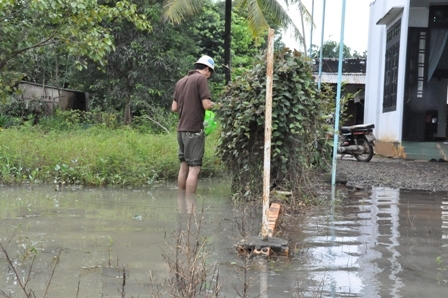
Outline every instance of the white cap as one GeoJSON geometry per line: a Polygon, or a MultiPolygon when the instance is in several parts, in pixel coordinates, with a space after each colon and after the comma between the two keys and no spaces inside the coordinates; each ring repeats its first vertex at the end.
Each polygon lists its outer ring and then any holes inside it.
{"type": "Polygon", "coordinates": [[[210,56],[204,55],[194,64],[202,64],[207,66],[213,70],[214,72],[214,61],[210,56]]]}

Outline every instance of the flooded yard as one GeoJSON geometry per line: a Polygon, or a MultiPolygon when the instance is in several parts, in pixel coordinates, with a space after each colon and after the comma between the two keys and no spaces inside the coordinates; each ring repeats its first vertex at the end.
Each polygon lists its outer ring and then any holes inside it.
{"type": "Polygon", "coordinates": [[[243,279],[245,275],[250,279],[246,297],[380,297],[445,297],[448,285],[448,198],[446,193],[403,191],[387,188],[378,188],[358,190],[339,189],[335,204],[302,215],[282,217],[284,231],[278,236],[290,242],[291,257],[287,258],[251,258],[246,265],[233,246],[241,239],[240,227],[242,222],[256,235],[260,229],[262,208],[244,208],[232,204],[228,186],[219,180],[200,181],[197,197],[191,198],[181,197],[173,183],[153,190],[65,188],[55,191],[54,186],[1,187],[0,212],[0,242],[6,251],[0,254],[0,290],[12,297],[24,297],[24,281],[30,280],[26,287],[33,290],[37,297],[43,297],[46,291],[48,297],[155,297],[154,289],[159,285],[159,295],[169,297],[165,290],[170,287],[166,277],[173,276],[167,261],[175,259],[175,248],[180,229],[185,231],[191,213],[196,213],[196,220],[201,220],[200,235],[206,238],[206,262],[216,266],[222,286],[220,297],[236,297],[245,290],[243,279]],[[38,252],[28,279],[28,271],[34,252],[38,252]],[[11,269],[7,256],[17,269],[17,274],[11,269]],[[48,287],[54,269],[54,274],[48,287]]]}

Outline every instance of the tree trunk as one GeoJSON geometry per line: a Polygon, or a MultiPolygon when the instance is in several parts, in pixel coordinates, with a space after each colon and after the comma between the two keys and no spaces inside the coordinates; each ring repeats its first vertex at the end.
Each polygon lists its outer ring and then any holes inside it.
{"type": "Polygon", "coordinates": [[[131,100],[129,99],[127,99],[126,106],[125,105],[125,110],[124,121],[126,125],[130,125],[132,121],[131,108],[131,100]]]}
{"type": "Polygon", "coordinates": [[[232,0],[226,0],[225,9],[225,25],[224,46],[224,54],[225,76],[225,80],[226,86],[231,80],[231,67],[230,69],[231,63],[230,51],[231,49],[231,27],[232,15],[231,17],[232,9],[232,0]]]}

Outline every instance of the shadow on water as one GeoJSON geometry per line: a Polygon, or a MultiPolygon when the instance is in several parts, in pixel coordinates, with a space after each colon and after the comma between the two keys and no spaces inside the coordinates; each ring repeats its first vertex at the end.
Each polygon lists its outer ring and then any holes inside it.
{"type": "MultiPolygon", "coordinates": [[[[226,183],[212,179],[209,183],[203,182],[196,197],[186,199],[171,185],[152,190],[96,189],[66,189],[56,192],[51,186],[25,187],[2,187],[2,197],[0,201],[0,242],[6,249],[21,274],[26,276],[29,262],[24,256],[34,248],[37,254],[28,286],[35,291],[38,298],[43,296],[58,250],[63,248],[49,291],[49,297],[152,297],[151,290],[155,284],[165,283],[172,272],[163,255],[173,253],[179,229],[185,229],[185,224],[194,212],[202,222],[201,231],[209,251],[206,262],[217,265],[222,286],[221,296],[234,297],[244,289],[242,277],[246,273],[251,282],[246,297],[384,297],[444,297],[448,286],[448,198],[446,193],[432,193],[380,188],[358,190],[340,189],[334,207],[308,211],[303,215],[283,218],[281,238],[290,240],[292,257],[266,260],[258,258],[251,259],[247,264],[235,254],[234,244],[241,238],[241,229],[254,236],[260,230],[261,210],[232,205],[226,183]],[[150,276],[156,276],[156,282],[150,280],[150,276]],[[126,282],[123,296],[123,278],[126,282]]],[[[22,297],[21,288],[3,253],[0,258],[0,289],[14,297],[22,297]]]]}

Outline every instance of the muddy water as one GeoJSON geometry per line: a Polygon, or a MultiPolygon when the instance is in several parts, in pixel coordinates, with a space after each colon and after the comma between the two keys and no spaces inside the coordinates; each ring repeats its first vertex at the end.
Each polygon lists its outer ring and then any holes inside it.
{"type": "MultiPolygon", "coordinates": [[[[38,252],[32,268],[28,286],[39,298],[45,293],[56,257],[60,251],[60,257],[48,290],[49,297],[151,297],[152,286],[161,284],[170,273],[167,262],[162,255],[174,256],[171,252],[180,226],[184,231],[192,210],[202,220],[201,235],[206,236],[209,253],[207,260],[208,264],[216,264],[220,271],[219,279],[223,284],[222,297],[234,297],[243,291],[241,279],[244,275],[243,260],[236,256],[233,246],[241,237],[237,223],[242,221],[243,208],[232,206],[227,184],[215,180],[201,182],[197,198],[186,198],[180,195],[173,184],[150,190],[96,189],[77,189],[65,188],[56,192],[52,186],[20,187],[2,187],[0,203],[0,240],[23,280],[27,277],[32,248],[38,252]],[[151,283],[150,272],[156,277],[151,283]]],[[[292,218],[285,217],[287,230],[280,236],[291,241],[291,257],[287,259],[251,259],[247,267],[250,287],[248,297],[312,297],[445,297],[448,285],[448,201],[447,194],[409,192],[392,189],[375,188],[352,192],[338,192],[336,205],[292,218]]],[[[14,297],[24,297],[20,284],[7,262],[4,254],[0,255],[0,289],[14,297]]],[[[259,209],[246,208],[247,227],[257,234],[261,220],[259,209]]]]}

